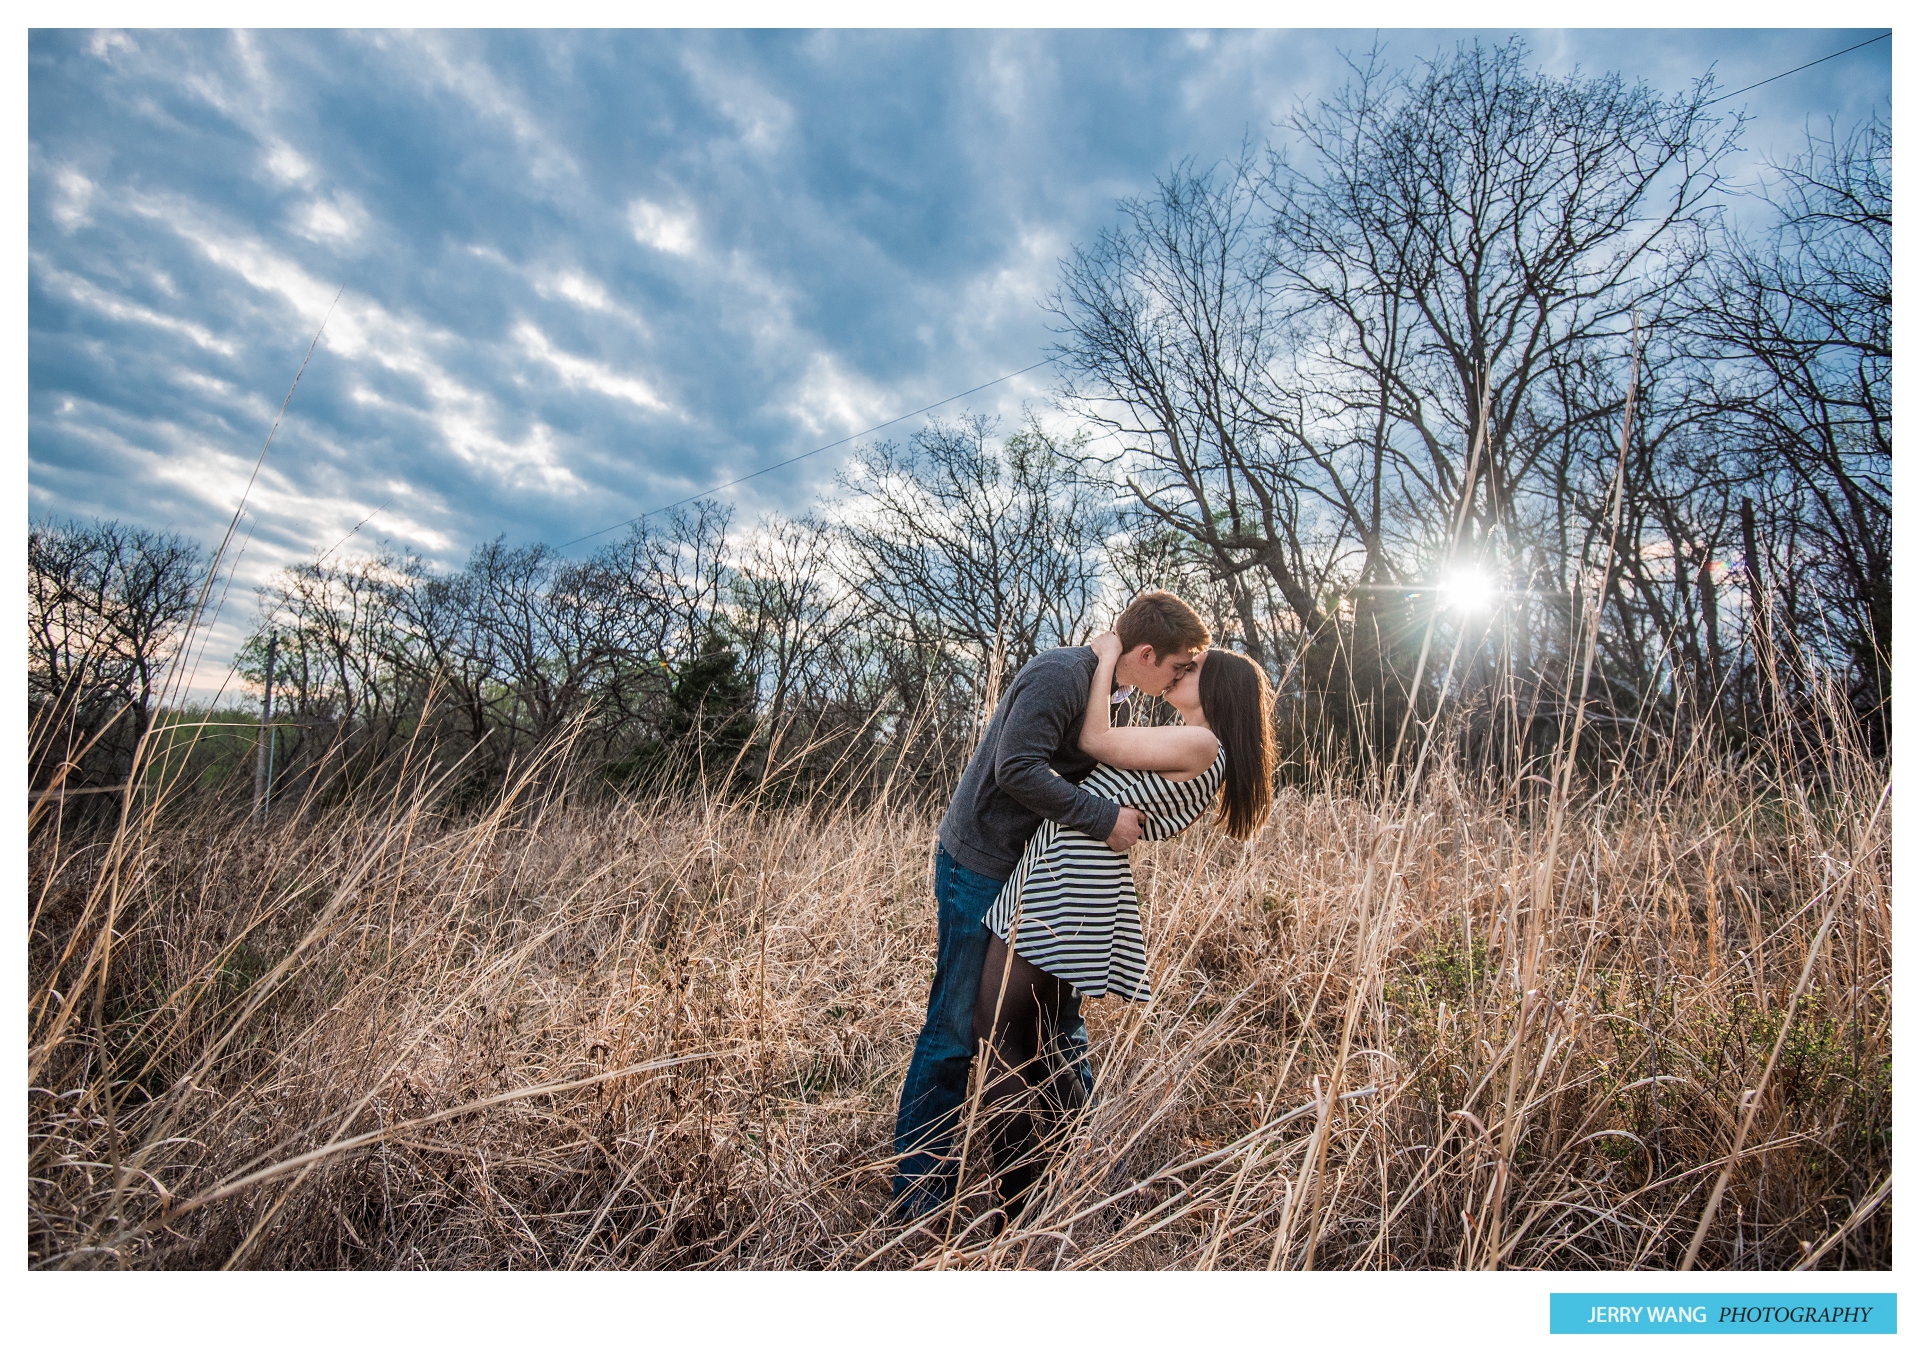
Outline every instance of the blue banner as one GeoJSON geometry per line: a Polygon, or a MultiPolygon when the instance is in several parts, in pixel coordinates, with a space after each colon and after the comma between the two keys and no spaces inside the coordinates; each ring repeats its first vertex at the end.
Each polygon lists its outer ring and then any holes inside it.
{"type": "Polygon", "coordinates": [[[1895,1334],[1898,1312],[1895,1294],[1762,1294],[1725,1292],[1710,1294],[1551,1294],[1550,1333],[1555,1334],[1755,1334],[1836,1333],[1895,1334]]]}

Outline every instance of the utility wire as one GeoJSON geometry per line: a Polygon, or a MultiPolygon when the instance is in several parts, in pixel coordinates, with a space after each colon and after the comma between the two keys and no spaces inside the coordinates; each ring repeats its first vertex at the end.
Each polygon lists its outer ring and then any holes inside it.
{"type": "Polygon", "coordinates": [[[874,426],[831,443],[765,467],[751,473],[566,542],[557,547],[562,550],[606,533],[687,504],[786,466],[838,447],[855,440],[1039,368],[1058,360],[1057,356],[1048,358],[874,426]]]}
{"type": "Polygon", "coordinates": [[[1892,36],[1892,29],[1885,33],[1767,78],[1706,102],[1703,107],[1727,100],[1765,85],[1886,39],[1892,36]]]}

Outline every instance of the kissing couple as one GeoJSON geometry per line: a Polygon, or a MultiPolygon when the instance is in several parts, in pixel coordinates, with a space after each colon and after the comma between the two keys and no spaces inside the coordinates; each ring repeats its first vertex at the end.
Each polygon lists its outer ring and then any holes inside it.
{"type": "Polygon", "coordinates": [[[1007,1217],[1017,1218],[1044,1171],[1045,1121],[1084,1106],[1093,1091],[1081,997],[1150,998],[1145,946],[1127,853],[1140,839],[1163,840],[1185,829],[1216,803],[1219,823],[1234,839],[1250,839],[1270,811],[1275,757],[1269,684],[1261,667],[1236,652],[1209,649],[1210,632],[1191,607],[1168,591],[1149,591],[1138,596],[1092,644],[1041,652],[1021,668],[1003,696],[940,825],[933,865],[939,943],[928,1006],[902,1090],[895,1132],[894,1214],[910,1224],[951,1201],[958,1181],[957,1137],[976,1045],[987,1047],[980,1098],[989,1111],[984,1137],[1007,1217]],[[1161,696],[1181,715],[1181,726],[1123,726],[1130,696],[1135,693],[1161,696]]]}

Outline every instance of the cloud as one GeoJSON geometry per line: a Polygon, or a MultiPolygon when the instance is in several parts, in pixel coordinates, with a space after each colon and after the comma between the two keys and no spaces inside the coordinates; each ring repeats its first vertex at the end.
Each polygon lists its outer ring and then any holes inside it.
{"type": "Polygon", "coordinates": [[[29,259],[42,283],[56,294],[61,294],[74,303],[113,320],[147,326],[185,337],[200,347],[225,354],[233,353],[233,344],[218,337],[204,326],[186,319],[164,313],[108,292],[81,277],[62,271],[41,255],[30,254],[29,259]]]}
{"type": "MultiPolygon", "coordinates": [[[[481,539],[562,541],[793,456],[1038,360],[1053,339],[1040,304],[1061,256],[1114,222],[1114,203],[1186,155],[1210,163],[1270,134],[1295,102],[1344,77],[1341,51],[1365,51],[1371,32],[459,32],[72,32],[29,33],[28,479],[35,513],[100,514],[216,539],[322,319],[339,298],[275,439],[258,497],[247,568],[278,566],[335,541],[388,501],[354,540],[403,542],[452,567],[481,539]]],[[[1674,81],[1715,61],[1732,87],[1859,39],[1784,30],[1764,33],[1569,34],[1550,56],[1674,81]]],[[[1891,87],[1884,44],[1754,92],[1774,124],[1796,134],[1810,106],[1861,113],[1891,87]]],[[[742,515],[806,509],[846,459],[838,452],[807,459],[729,491],[742,515]]],[[[1019,418],[1025,402],[1045,410],[1045,369],[941,408],[1019,418]]],[[[1395,60],[1429,53],[1459,34],[1391,32],[1395,60]]]]}
{"type": "Polygon", "coordinates": [[[87,54],[102,61],[111,61],[116,52],[132,52],[136,50],[134,42],[125,32],[102,29],[88,35],[87,54]]]}
{"type": "Polygon", "coordinates": [[[352,244],[363,234],[369,222],[368,213],[350,193],[335,193],[326,198],[317,198],[304,203],[294,214],[294,227],[297,233],[316,242],[339,245],[352,244]]]}
{"type": "Polygon", "coordinates": [[[496,69],[455,46],[457,39],[439,33],[409,34],[403,41],[421,58],[414,64],[426,81],[457,94],[471,114],[506,127],[518,148],[526,153],[528,165],[535,178],[547,179],[578,174],[578,165],[561,140],[546,129],[518,90],[496,69]]]}
{"type": "Polygon", "coordinates": [[[789,405],[790,414],[814,436],[820,437],[885,421],[890,410],[888,401],[891,392],[845,372],[830,354],[816,353],[810,361],[796,398],[789,405]]]}
{"type": "Polygon", "coordinates": [[[94,192],[94,185],[86,176],[71,168],[63,168],[56,174],[57,192],[51,207],[52,218],[63,232],[69,234],[90,222],[88,207],[94,192]]]}
{"type": "Polygon", "coordinates": [[[670,209],[646,200],[636,200],[628,207],[628,219],[632,226],[634,237],[641,243],[666,253],[685,256],[695,252],[697,222],[692,212],[684,208],[670,209]]]}
{"type": "Polygon", "coordinates": [[[632,376],[618,374],[598,363],[558,350],[539,329],[530,323],[522,323],[516,330],[516,335],[531,355],[555,369],[570,386],[587,388],[651,411],[670,412],[670,407],[644,382],[632,376]]]}
{"type": "Polygon", "coordinates": [[[796,119],[793,107],[763,80],[755,78],[755,73],[731,61],[714,59],[712,54],[694,45],[685,50],[682,61],[700,98],[730,121],[741,142],[756,152],[770,153],[782,147],[796,119]]]}
{"type": "Polygon", "coordinates": [[[265,163],[270,173],[279,181],[286,184],[301,184],[312,178],[315,172],[310,162],[291,146],[281,142],[275,142],[270,145],[265,163]]]}
{"type": "Polygon", "coordinates": [[[615,309],[604,286],[594,279],[575,272],[561,273],[553,282],[536,284],[542,294],[559,294],[586,309],[598,312],[608,312],[615,309]]]}

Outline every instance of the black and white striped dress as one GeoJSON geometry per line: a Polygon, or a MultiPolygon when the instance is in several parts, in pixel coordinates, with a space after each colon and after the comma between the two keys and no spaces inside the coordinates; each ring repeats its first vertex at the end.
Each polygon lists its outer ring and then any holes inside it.
{"type": "MultiPolygon", "coordinates": [[[[1138,1002],[1151,997],[1138,901],[1127,856],[1081,832],[1043,820],[990,909],[984,922],[1019,954],[1043,970],[1070,983],[1082,997],[1101,997],[1110,992],[1138,1002]]],[[[1220,787],[1226,758],[1223,746],[1208,769],[1191,780],[1176,783],[1158,774],[1099,765],[1080,785],[1092,794],[1136,808],[1146,818],[1142,838],[1164,841],[1189,826],[1213,803],[1220,787]]]]}

